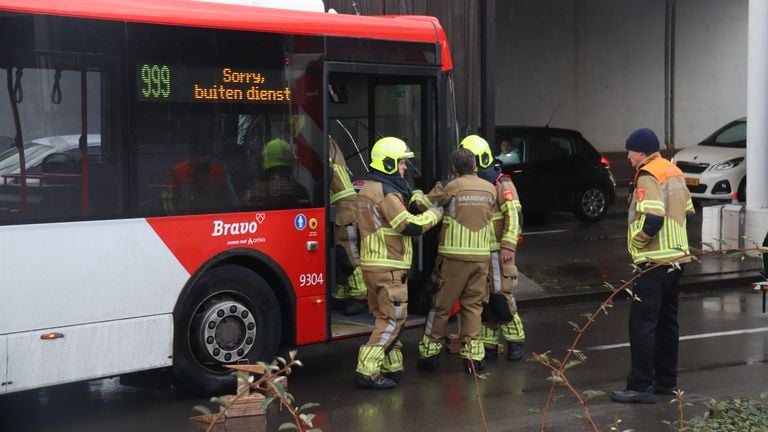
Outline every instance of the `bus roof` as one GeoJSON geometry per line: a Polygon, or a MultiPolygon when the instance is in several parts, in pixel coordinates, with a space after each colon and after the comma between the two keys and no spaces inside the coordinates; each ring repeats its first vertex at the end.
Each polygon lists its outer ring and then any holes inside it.
{"type": "Polygon", "coordinates": [[[300,11],[184,0],[80,0],[72,1],[50,0],[0,0],[0,11],[22,12],[51,15],[159,24],[305,35],[352,37],[411,42],[440,43],[441,47],[442,70],[452,69],[452,64],[445,33],[435,17],[402,15],[398,16],[366,16],[300,11]]]}

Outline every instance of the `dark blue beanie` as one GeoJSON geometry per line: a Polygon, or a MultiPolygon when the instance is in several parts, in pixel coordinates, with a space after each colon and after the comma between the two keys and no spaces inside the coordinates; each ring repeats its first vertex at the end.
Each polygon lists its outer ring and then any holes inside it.
{"type": "Polygon", "coordinates": [[[631,133],[627,139],[625,145],[626,150],[629,150],[649,154],[658,152],[660,147],[658,138],[652,130],[647,128],[640,128],[631,133]]]}

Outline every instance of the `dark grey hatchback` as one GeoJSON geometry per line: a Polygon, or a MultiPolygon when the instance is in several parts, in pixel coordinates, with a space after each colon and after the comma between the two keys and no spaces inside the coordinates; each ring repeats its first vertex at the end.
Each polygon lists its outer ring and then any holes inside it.
{"type": "Polygon", "coordinates": [[[609,205],[615,202],[615,182],[607,159],[600,154],[578,131],[558,128],[527,126],[496,126],[495,154],[502,164],[503,172],[511,176],[518,190],[524,212],[530,214],[540,214],[558,211],[572,211],[576,217],[585,222],[594,222],[604,218],[609,205]]]}

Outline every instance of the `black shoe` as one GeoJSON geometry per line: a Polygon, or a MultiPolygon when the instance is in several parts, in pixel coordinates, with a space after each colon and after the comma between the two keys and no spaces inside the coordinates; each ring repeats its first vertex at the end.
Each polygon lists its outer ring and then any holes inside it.
{"type": "Polygon", "coordinates": [[[360,300],[352,299],[347,302],[344,308],[344,315],[355,315],[367,312],[368,310],[367,306],[367,302],[360,300]]]}
{"type": "Polygon", "coordinates": [[[438,355],[428,357],[424,358],[419,358],[417,364],[420,370],[432,371],[438,369],[440,364],[440,360],[438,355]]]}
{"type": "Polygon", "coordinates": [[[610,399],[615,402],[622,403],[641,403],[650,404],[656,402],[656,397],[654,393],[649,391],[640,392],[626,389],[622,390],[612,391],[610,395],[610,399]]]}
{"type": "Polygon", "coordinates": [[[399,383],[403,373],[403,371],[396,371],[394,372],[385,372],[382,374],[384,377],[389,379],[396,383],[399,383]]]}
{"type": "Polygon", "coordinates": [[[663,386],[656,384],[652,386],[652,390],[655,394],[668,395],[675,395],[675,391],[678,389],[674,386],[670,387],[663,386]]]}
{"type": "Polygon", "coordinates": [[[508,342],[507,345],[507,359],[511,361],[517,361],[521,360],[524,356],[524,343],[508,342]]]}
{"type": "Polygon", "coordinates": [[[482,372],[485,368],[486,364],[485,359],[478,361],[470,359],[465,359],[464,362],[465,367],[465,371],[469,374],[473,374],[473,368],[476,373],[482,372]]]}
{"type": "Polygon", "coordinates": [[[356,373],[355,382],[358,386],[369,389],[379,390],[395,388],[396,382],[382,375],[378,375],[374,378],[369,377],[360,373],[356,373]]]}

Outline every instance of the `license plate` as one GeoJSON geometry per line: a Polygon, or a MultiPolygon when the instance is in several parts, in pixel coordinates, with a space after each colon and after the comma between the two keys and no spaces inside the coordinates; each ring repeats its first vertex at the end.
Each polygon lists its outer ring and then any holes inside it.
{"type": "Polygon", "coordinates": [[[694,178],[686,177],[685,180],[686,185],[693,186],[698,186],[699,184],[699,180],[698,178],[694,178]]]}

